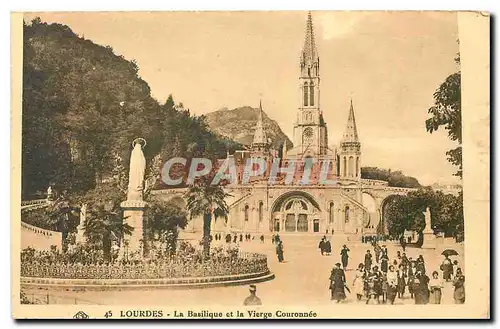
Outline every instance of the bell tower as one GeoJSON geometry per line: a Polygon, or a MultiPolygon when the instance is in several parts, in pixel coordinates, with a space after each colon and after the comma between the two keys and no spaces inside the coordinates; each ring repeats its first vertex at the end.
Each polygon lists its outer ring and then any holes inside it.
{"type": "Polygon", "coordinates": [[[300,87],[300,102],[296,120],[294,127],[294,145],[298,147],[297,154],[302,157],[325,155],[328,150],[327,139],[328,141],[326,125],[323,119],[322,112],[320,109],[320,87],[319,60],[318,51],[316,46],[311,12],[309,12],[307,17],[304,46],[301,53],[300,62],[299,89],[300,87]]]}
{"type": "Polygon", "coordinates": [[[340,169],[339,175],[341,178],[354,179],[360,179],[361,175],[361,145],[359,141],[356,124],[352,100],[351,98],[350,107],[346,129],[340,144],[340,151],[339,155],[340,169]]]}

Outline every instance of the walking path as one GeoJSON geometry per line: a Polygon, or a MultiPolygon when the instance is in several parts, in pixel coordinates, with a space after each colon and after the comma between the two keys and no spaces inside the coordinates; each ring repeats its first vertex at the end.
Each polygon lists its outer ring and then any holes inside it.
{"type": "MultiPolygon", "coordinates": [[[[332,240],[332,256],[321,256],[318,247],[320,236],[303,236],[282,236],[285,253],[285,263],[278,263],[275,253],[275,247],[268,238],[263,244],[256,238],[250,242],[241,243],[241,250],[267,253],[270,270],[275,274],[275,279],[257,285],[257,294],[264,304],[299,305],[321,305],[330,304],[329,277],[331,269],[336,262],[340,262],[340,249],[344,241],[336,241],[334,236],[332,240]]],[[[185,305],[218,305],[233,306],[242,305],[243,300],[248,296],[248,286],[233,286],[199,289],[174,290],[158,289],[120,291],[101,291],[75,292],[81,299],[93,301],[99,304],[170,305],[181,302],[185,305]]],[[[352,242],[347,244],[351,251],[348,268],[346,272],[347,283],[351,288],[354,275],[354,269],[363,260],[367,249],[373,249],[367,244],[362,244],[358,242],[352,242]]],[[[444,246],[435,250],[407,249],[407,255],[416,259],[421,253],[425,259],[428,276],[434,270],[438,270],[443,258],[440,254],[444,246]]],[[[442,304],[453,304],[453,287],[447,282],[443,292],[442,304]]],[[[395,257],[397,250],[401,250],[399,245],[388,244],[388,253],[391,260],[395,257]]],[[[410,304],[414,303],[407,292],[405,300],[396,298],[396,304],[410,304]]],[[[345,303],[358,303],[354,294],[348,294],[345,303]]],[[[454,248],[463,256],[463,245],[455,245],[454,248]]],[[[458,256],[459,263],[463,265],[463,257],[458,256]]]]}

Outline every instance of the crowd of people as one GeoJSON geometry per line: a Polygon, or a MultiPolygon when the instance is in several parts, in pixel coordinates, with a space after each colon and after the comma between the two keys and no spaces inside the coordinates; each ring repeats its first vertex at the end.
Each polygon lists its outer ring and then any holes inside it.
{"type": "MultiPolygon", "coordinates": [[[[256,236],[253,236],[249,233],[244,233],[246,234],[240,233],[241,234],[233,233],[235,234],[227,233],[226,233],[224,237],[224,241],[228,244],[230,243],[247,242],[255,240],[256,236]]],[[[214,235],[210,235],[210,241],[222,241],[223,237],[223,233],[215,233],[214,235]]],[[[259,239],[260,239],[261,243],[264,243],[264,235],[260,235],[259,239]]]]}
{"type": "Polygon", "coordinates": [[[353,280],[350,284],[346,282],[345,271],[348,267],[349,249],[345,244],[340,251],[342,264],[337,262],[331,272],[330,281],[331,299],[340,302],[346,299],[346,290],[356,296],[357,301],[363,301],[367,304],[394,304],[397,297],[404,300],[408,297],[414,300],[414,304],[440,304],[446,282],[451,282],[453,289],[453,296],[456,303],[465,303],[465,277],[457,261],[451,261],[447,254],[438,270],[429,271],[421,254],[415,259],[407,256],[405,252],[397,251],[395,257],[390,259],[386,245],[381,246],[376,242],[372,242],[373,252],[367,249],[363,262],[358,264],[353,280]]]}

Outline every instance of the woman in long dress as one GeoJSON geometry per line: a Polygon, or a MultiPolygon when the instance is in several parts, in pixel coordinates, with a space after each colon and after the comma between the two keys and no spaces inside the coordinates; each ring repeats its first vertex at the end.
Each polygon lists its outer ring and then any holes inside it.
{"type": "Polygon", "coordinates": [[[398,274],[395,270],[395,268],[392,264],[390,267],[389,265],[389,270],[387,273],[387,300],[390,304],[394,304],[395,298],[397,293],[398,279],[398,274]]]}
{"type": "Polygon", "coordinates": [[[360,263],[356,271],[353,282],[353,292],[356,294],[358,302],[362,297],[363,296],[365,287],[364,278],[365,278],[364,265],[363,263],[360,263]]]}
{"type": "Polygon", "coordinates": [[[439,274],[436,270],[432,273],[432,277],[429,283],[430,297],[430,304],[441,304],[442,289],[444,285],[443,284],[443,280],[439,278],[439,274]]]}
{"type": "Polygon", "coordinates": [[[462,272],[461,268],[457,268],[456,274],[453,282],[454,290],[454,295],[455,303],[458,304],[463,304],[465,301],[465,286],[464,288],[465,281],[465,277],[462,273],[462,272]]]}
{"type": "Polygon", "coordinates": [[[347,245],[343,245],[343,247],[341,251],[341,260],[343,269],[345,270],[348,264],[348,257],[349,259],[348,253],[350,250],[345,246],[347,245]]]}
{"type": "Polygon", "coordinates": [[[330,278],[331,299],[334,300],[338,303],[346,298],[345,291],[345,275],[344,271],[340,267],[341,263],[336,263],[334,268],[332,270],[330,278]]]}
{"type": "Polygon", "coordinates": [[[381,271],[385,273],[389,272],[388,271],[388,259],[389,261],[387,254],[384,252],[381,257],[380,259],[381,263],[381,271]]]}
{"type": "Polygon", "coordinates": [[[420,271],[417,271],[415,275],[413,286],[415,300],[415,304],[427,304],[429,299],[429,291],[428,287],[429,279],[425,274],[420,271]]]}
{"type": "Polygon", "coordinates": [[[405,292],[406,286],[406,280],[407,278],[405,268],[403,264],[400,264],[397,273],[397,290],[398,298],[403,298],[405,292]]]}
{"type": "Polygon", "coordinates": [[[451,277],[453,273],[453,265],[451,261],[448,256],[445,256],[445,260],[444,258],[442,265],[441,263],[441,269],[443,272],[443,279],[447,281],[447,282],[451,280],[451,277]]]}
{"type": "Polygon", "coordinates": [[[369,304],[372,299],[378,303],[376,304],[380,304],[380,300],[379,297],[382,292],[381,285],[381,276],[377,266],[374,266],[371,271],[367,272],[366,280],[368,293],[367,294],[368,298],[365,304],[369,304]]]}

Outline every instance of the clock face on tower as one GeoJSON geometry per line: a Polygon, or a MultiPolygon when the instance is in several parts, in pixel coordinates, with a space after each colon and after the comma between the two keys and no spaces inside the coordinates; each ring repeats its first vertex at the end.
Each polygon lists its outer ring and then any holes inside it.
{"type": "Polygon", "coordinates": [[[303,142],[304,144],[308,144],[312,142],[313,136],[313,131],[311,127],[307,127],[309,128],[304,129],[303,134],[303,142]]]}

